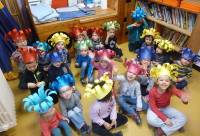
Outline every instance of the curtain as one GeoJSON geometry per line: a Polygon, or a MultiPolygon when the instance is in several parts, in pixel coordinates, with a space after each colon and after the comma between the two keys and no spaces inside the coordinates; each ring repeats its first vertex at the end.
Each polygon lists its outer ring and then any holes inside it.
{"type": "Polygon", "coordinates": [[[19,26],[13,18],[6,7],[3,5],[1,1],[0,2],[0,67],[4,73],[7,72],[12,71],[12,65],[11,67],[10,57],[12,53],[16,50],[16,48],[12,43],[11,41],[6,42],[4,39],[5,34],[14,28],[20,29],[19,28],[19,26]]]}

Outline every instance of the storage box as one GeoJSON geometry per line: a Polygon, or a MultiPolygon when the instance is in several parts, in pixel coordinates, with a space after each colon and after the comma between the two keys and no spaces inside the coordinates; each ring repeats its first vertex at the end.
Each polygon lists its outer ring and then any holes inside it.
{"type": "Polygon", "coordinates": [[[180,6],[182,9],[183,9],[197,13],[200,13],[200,0],[182,0],[180,6]]]}

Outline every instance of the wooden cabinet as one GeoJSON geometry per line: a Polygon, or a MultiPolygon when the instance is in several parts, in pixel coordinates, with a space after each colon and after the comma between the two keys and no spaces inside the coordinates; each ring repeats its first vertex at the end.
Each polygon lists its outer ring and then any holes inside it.
{"type": "MultiPolygon", "coordinates": [[[[96,10],[96,14],[94,15],[83,17],[73,19],[69,20],[61,21],[57,21],[49,23],[41,24],[34,24],[33,20],[32,19],[32,23],[37,34],[39,39],[42,41],[45,41],[50,34],[55,32],[58,31],[62,31],[69,32],[72,27],[76,25],[89,27],[94,26],[102,26],[102,25],[105,21],[116,20],[121,24],[122,28],[117,34],[119,38],[119,41],[123,41],[122,40],[124,36],[122,34],[123,28],[123,24],[124,14],[123,16],[124,10],[124,0],[108,0],[108,9],[103,9],[105,10],[98,8],[96,10]]],[[[29,7],[28,0],[25,1],[25,2],[29,12],[29,15],[32,16],[31,12],[29,7]]]]}

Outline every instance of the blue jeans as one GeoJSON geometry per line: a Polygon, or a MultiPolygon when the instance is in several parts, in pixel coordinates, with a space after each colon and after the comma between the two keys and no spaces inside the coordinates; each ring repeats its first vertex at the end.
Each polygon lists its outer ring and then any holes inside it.
{"type": "MultiPolygon", "coordinates": [[[[118,96],[118,100],[117,98],[120,107],[126,112],[127,112],[127,114],[131,115],[135,113],[136,113],[136,108],[137,108],[136,106],[137,102],[137,98],[135,97],[133,97],[121,95],[122,96],[118,96]]],[[[143,110],[147,110],[148,108],[148,104],[144,102],[143,98],[142,100],[142,108],[143,110]]]]}
{"type": "Polygon", "coordinates": [[[80,111],[82,110],[77,107],[75,107],[75,108],[69,111],[68,112],[68,116],[70,120],[75,126],[76,128],[80,130],[80,129],[85,123],[82,112],[80,111]]]}
{"type": "Polygon", "coordinates": [[[182,80],[181,82],[177,82],[176,85],[177,90],[178,89],[182,89],[186,87],[188,83],[186,80],[182,80]]]}
{"type": "Polygon", "coordinates": [[[60,128],[61,129],[64,131],[65,136],[72,136],[71,130],[67,122],[63,120],[60,120],[60,121],[57,128],[53,128],[51,131],[52,135],[55,136],[62,136],[60,128]]]}
{"type": "Polygon", "coordinates": [[[172,121],[173,125],[174,126],[170,126],[172,127],[166,125],[153,111],[149,108],[147,114],[147,122],[154,127],[160,127],[167,136],[171,135],[172,134],[184,126],[186,122],[186,118],[184,114],[171,107],[168,106],[168,107],[160,109],[160,111],[164,114],[172,121]]]}
{"type": "Polygon", "coordinates": [[[81,65],[81,76],[80,74],[82,80],[83,79],[87,76],[88,80],[88,82],[92,82],[93,80],[93,69],[90,64],[86,63],[88,62],[83,62],[81,65]]]}

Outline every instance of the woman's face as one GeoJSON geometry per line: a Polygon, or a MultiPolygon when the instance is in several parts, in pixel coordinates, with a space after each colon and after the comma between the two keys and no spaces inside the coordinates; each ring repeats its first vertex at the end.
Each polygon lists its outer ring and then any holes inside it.
{"type": "Polygon", "coordinates": [[[127,75],[127,80],[130,81],[135,80],[136,76],[136,74],[132,73],[128,71],[127,70],[126,77],[127,75]]]}
{"type": "Polygon", "coordinates": [[[64,98],[65,99],[70,99],[72,94],[72,88],[68,86],[65,86],[59,89],[59,93],[60,97],[64,98]]]}
{"type": "Polygon", "coordinates": [[[64,43],[62,42],[58,42],[56,45],[56,49],[59,50],[65,49],[64,48],[64,43]]]}
{"type": "Polygon", "coordinates": [[[171,81],[169,77],[170,76],[162,75],[164,76],[160,76],[157,80],[157,84],[159,88],[163,91],[167,90],[171,83],[171,81]]]}
{"type": "Polygon", "coordinates": [[[99,39],[99,35],[98,37],[97,33],[94,32],[92,35],[92,39],[93,41],[97,41],[99,39]]]}

